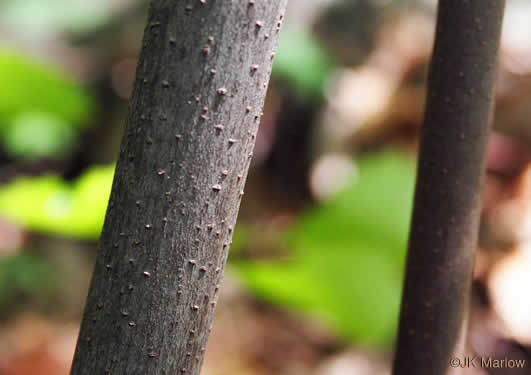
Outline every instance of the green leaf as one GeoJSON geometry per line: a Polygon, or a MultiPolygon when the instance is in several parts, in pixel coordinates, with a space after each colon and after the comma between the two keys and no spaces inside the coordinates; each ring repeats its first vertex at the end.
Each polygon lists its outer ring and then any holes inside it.
{"type": "Polygon", "coordinates": [[[297,93],[302,97],[308,99],[321,98],[323,95],[324,85],[329,74],[333,70],[333,65],[325,52],[321,49],[316,40],[312,38],[310,34],[298,32],[283,33],[280,39],[273,68],[273,77],[278,78],[285,79],[292,83],[297,93]]]}
{"type": "Polygon", "coordinates": [[[78,237],[97,239],[100,236],[104,221],[115,170],[115,165],[111,166],[92,168],[77,180],[72,189],[73,208],[69,218],[74,224],[68,234],[72,234],[78,237]]]}
{"type": "Polygon", "coordinates": [[[34,113],[47,114],[78,128],[84,125],[89,115],[92,105],[91,100],[78,84],[67,78],[55,69],[41,64],[7,50],[0,49],[0,132],[4,130],[3,128],[17,117],[24,113],[34,113]]]}
{"type": "Polygon", "coordinates": [[[100,235],[108,202],[114,171],[114,166],[94,167],[78,179],[75,184],[69,185],[57,176],[47,176],[34,178],[22,177],[7,185],[0,188],[0,215],[13,221],[26,228],[36,231],[71,237],[91,239],[97,239],[100,235]]]}
{"type": "Polygon", "coordinates": [[[65,156],[72,152],[78,142],[77,133],[69,124],[54,116],[42,113],[38,113],[26,112],[16,117],[5,130],[2,140],[6,151],[9,155],[15,158],[28,159],[35,159],[65,156]]]}
{"type": "Polygon", "coordinates": [[[329,201],[307,213],[287,235],[287,243],[290,250],[288,261],[277,262],[243,261],[235,262],[233,268],[250,290],[263,299],[322,319],[342,337],[367,345],[385,346],[390,344],[396,330],[402,282],[402,272],[405,256],[414,182],[414,167],[412,161],[400,154],[386,153],[360,161],[359,181],[351,185],[329,201]]]}
{"type": "Polygon", "coordinates": [[[29,255],[21,254],[0,258],[0,305],[2,311],[5,309],[10,308],[12,303],[16,303],[18,293],[22,293],[30,296],[38,296],[51,287],[53,277],[49,265],[38,258],[29,255]]]}

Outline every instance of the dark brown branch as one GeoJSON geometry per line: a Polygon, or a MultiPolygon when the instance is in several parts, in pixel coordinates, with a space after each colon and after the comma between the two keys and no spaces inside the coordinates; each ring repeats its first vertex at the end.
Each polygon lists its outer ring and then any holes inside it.
{"type": "Polygon", "coordinates": [[[71,375],[118,374],[122,375],[171,374],[199,374],[214,312],[218,290],[222,277],[253,148],[284,11],[287,0],[249,1],[207,1],[153,0],[137,70],[136,82],[95,267],[72,368],[71,375]]]}
{"type": "Polygon", "coordinates": [[[440,0],[439,5],[435,43],[428,82],[428,95],[421,142],[416,189],[397,348],[393,375],[441,375],[447,373],[453,354],[463,354],[461,344],[477,240],[486,147],[492,106],[501,26],[505,2],[501,0],[440,0]]]}

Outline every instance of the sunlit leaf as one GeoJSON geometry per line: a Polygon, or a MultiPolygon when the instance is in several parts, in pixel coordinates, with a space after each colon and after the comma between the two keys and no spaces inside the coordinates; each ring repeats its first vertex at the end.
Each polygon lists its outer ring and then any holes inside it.
{"type": "Polygon", "coordinates": [[[48,176],[32,178],[22,177],[12,183],[0,188],[0,215],[13,221],[26,228],[36,231],[71,237],[93,239],[97,239],[100,234],[110,193],[114,170],[114,166],[93,168],[82,176],[72,185],[68,184],[56,176],[48,176]]]}

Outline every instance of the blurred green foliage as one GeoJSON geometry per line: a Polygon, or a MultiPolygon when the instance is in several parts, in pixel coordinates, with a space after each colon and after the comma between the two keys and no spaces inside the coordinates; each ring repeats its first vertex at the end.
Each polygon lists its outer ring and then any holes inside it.
{"type": "Polygon", "coordinates": [[[16,29],[17,31],[31,35],[50,35],[66,31],[73,33],[79,33],[91,31],[106,24],[111,18],[112,3],[107,0],[94,0],[90,1],[70,0],[2,0],[0,3],[0,20],[3,24],[16,29]]]}
{"type": "Polygon", "coordinates": [[[322,99],[325,84],[329,74],[332,72],[334,65],[328,56],[319,45],[315,38],[307,32],[284,32],[280,38],[272,73],[274,78],[284,79],[291,83],[297,94],[301,97],[307,100],[322,99]]]}
{"type": "Polygon", "coordinates": [[[397,324],[404,262],[414,183],[414,163],[403,155],[386,153],[360,161],[360,180],[352,184],[328,202],[308,212],[287,235],[288,260],[276,261],[238,261],[233,269],[254,294],[265,300],[324,319],[340,335],[347,339],[371,346],[390,346],[397,324]]]}
{"type": "Polygon", "coordinates": [[[79,130],[87,124],[92,106],[91,99],[81,87],[67,78],[60,72],[7,50],[0,49],[0,138],[6,151],[11,157],[31,159],[46,157],[61,157],[74,149],[76,144],[79,130]]]}
{"type": "MultiPolygon", "coordinates": [[[[232,268],[252,293],[265,300],[324,320],[343,338],[367,345],[386,346],[391,343],[397,323],[402,277],[414,182],[414,162],[401,154],[385,153],[360,161],[360,177],[329,201],[307,212],[285,236],[288,260],[255,261],[231,259],[232,268]]],[[[0,215],[6,216],[27,228],[57,235],[91,239],[97,239],[101,231],[115,167],[94,167],[70,186],[56,176],[21,178],[0,189],[0,215]]],[[[244,228],[237,228],[231,252],[236,253],[249,244],[252,239],[244,228]]]]}
{"type": "MultiPolygon", "coordinates": [[[[368,345],[389,345],[396,327],[414,178],[413,163],[402,155],[389,153],[363,160],[360,164],[360,179],[326,203],[307,212],[285,236],[285,248],[289,249],[287,260],[247,261],[231,259],[232,267],[253,294],[268,301],[324,320],[344,338],[368,345]]],[[[11,157],[28,159],[66,157],[77,148],[79,133],[88,122],[93,106],[91,99],[82,87],[66,77],[59,71],[12,52],[0,49],[0,139],[4,149],[11,157]]],[[[101,232],[114,172],[114,166],[92,168],[71,185],[58,176],[21,177],[0,188],[0,215],[30,230],[61,236],[96,240],[101,232]]],[[[307,100],[322,100],[325,82],[335,65],[308,33],[285,33],[281,38],[273,71],[274,77],[289,82],[297,95],[307,100]]],[[[0,301],[10,301],[18,293],[39,294],[49,278],[47,265],[32,257],[23,254],[0,259],[0,301]]],[[[80,30],[105,21],[105,14],[92,13],[78,24],[79,15],[62,12],[64,0],[40,1],[12,2],[0,4],[0,10],[6,10],[0,18],[16,19],[21,12],[35,17],[34,28],[59,27],[67,29],[75,23],[80,30]]],[[[232,250],[235,254],[251,242],[257,233],[240,229],[236,231],[232,250]]]]}
{"type": "Polygon", "coordinates": [[[76,131],[72,126],[53,115],[49,115],[42,113],[25,112],[15,118],[5,130],[3,135],[4,147],[7,153],[13,157],[23,159],[36,159],[50,157],[61,157],[69,154],[76,148],[78,141],[78,136],[76,131]]]}
{"type": "Polygon", "coordinates": [[[20,303],[19,299],[20,295],[28,297],[28,299],[38,299],[47,293],[52,286],[53,275],[50,266],[37,257],[25,254],[19,254],[0,258],[0,312],[12,311],[12,304],[20,303]]]}
{"type": "Polygon", "coordinates": [[[90,239],[97,239],[100,235],[108,202],[114,171],[114,166],[92,168],[71,185],[67,183],[60,178],[52,175],[34,178],[22,177],[7,185],[0,188],[0,215],[9,219],[28,229],[63,236],[90,239]]]}

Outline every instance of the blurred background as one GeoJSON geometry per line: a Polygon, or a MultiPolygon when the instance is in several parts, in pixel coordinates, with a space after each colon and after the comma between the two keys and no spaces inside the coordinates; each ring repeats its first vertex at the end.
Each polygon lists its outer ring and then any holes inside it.
{"type": "MultiPolygon", "coordinates": [[[[290,0],[232,249],[203,371],[207,375],[294,375],[389,374],[398,314],[414,182],[419,127],[422,121],[426,75],[433,39],[435,0],[290,0]]],[[[111,184],[147,12],[147,0],[1,0],[0,5],[0,375],[66,375],[69,370],[111,184]]],[[[531,100],[531,3],[527,0],[508,0],[503,36],[494,121],[488,152],[488,172],[484,189],[480,241],[474,275],[467,350],[472,355],[531,360],[531,299],[527,294],[531,279],[531,100]]],[[[469,374],[488,374],[485,370],[471,368],[469,374]]]]}

